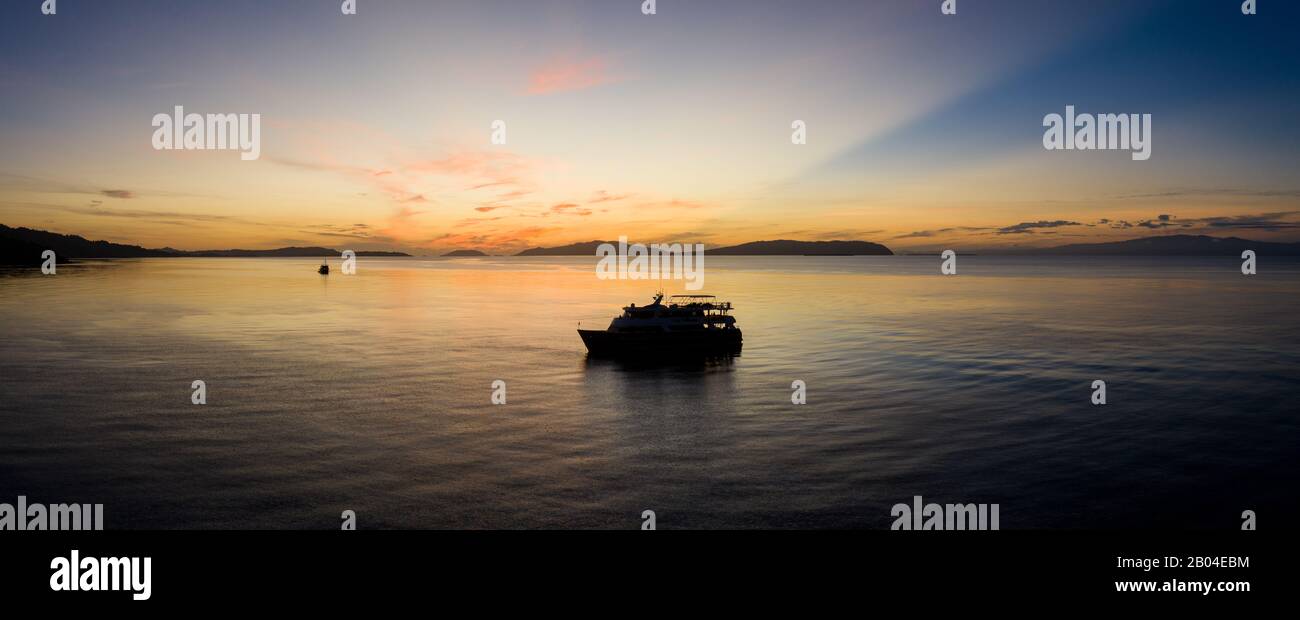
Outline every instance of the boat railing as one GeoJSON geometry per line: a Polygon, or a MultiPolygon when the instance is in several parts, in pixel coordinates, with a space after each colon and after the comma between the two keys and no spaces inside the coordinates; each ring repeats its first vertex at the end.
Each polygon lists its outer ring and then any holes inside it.
{"type": "Polygon", "coordinates": [[[694,302],[688,303],[672,302],[666,307],[677,309],[696,309],[706,311],[729,312],[732,308],[731,302],[694,302]]]}

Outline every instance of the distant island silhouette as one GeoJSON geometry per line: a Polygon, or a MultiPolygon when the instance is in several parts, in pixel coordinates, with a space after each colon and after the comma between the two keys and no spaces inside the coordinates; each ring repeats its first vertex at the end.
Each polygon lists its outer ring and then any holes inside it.
{"type": "MultiPolygon", "coordinates": [[[[342,251],[321,247],[290,247],[262,250],[247,250],[239,249],[186,251],[169,248],[151,249],[136,245],[118,244],[100,240],[92,241],[76,235],[68,235],[26,228],[13,228],[0,224],[0,264],[40,264],[42,251],[53,250],[60,262],[73,258],[136,258],[159,257],[312,257],[339,256],[342,251]]],[[[402,252],[378,251],[356,251],[357,256],[388,256],[401,257],[410,255],[402,252]]]]}
{"type": "Polygon", "coordinates": [[[884,245],[865,241],[816,241],[773,240],[769,241],[757,241],[717,248],[706,248],[707,254],[720,255],[795,255],[816,256],[839,255],[894,255],[892,251],[884,245]]]}
{"type": "Polygon", "coordinates": [[[515,256],[576,256],[580,255],[589,256],[594,256],[598,247],[602,244],[606,243],[610,243],[617,246],[618,241],[591,241],[570,244],[562,246],[549,247],[538,247],[524,250],[515,254],[515,256]]]}
{"type": "MultiPolygon", "coordinates": [[[[1036,248],[985,248],[973,253],[989,255],[1102,255],[1125,256],[1192,256],[1239,255],[1248,248],[1273,255],[1300,256],[1300,242],[1265,242],[1232,237],[1216,237],[1205,235],[1165,235],[1110,242],[1075,244],[1036,248]]],[[[894,255],[893,251],[883,245],[865,241],[815,241],[774,240],[750,242],[731,246],[706,248],[706,254],[713,255],[752,256],[757,255],[832,256],[857,255],[894,255]]],[[[607,243],[617,246],[617,241],[592,241],[553,247],[538,247],[519,252],[515,256],[595,256],[597,246],[607,243]]],[[[939,254],[937,250],[923,254],[939,254]]]]}
{"type": "MultiPolygon", "coordinates": [[[[0,264],[39,265],[43,250],[53,250],[60,261],[78,258],[213,257],[323,257],[341,255],[339,250],[322,247],[290,247],[261,250],[238,249],[185,251],[171,248],[151,249],[136,245],[120,244],[22,227],[14,228],[0,224],[0,264]]],[[[982,249],[981,254],[1020,255],[1204,256],[1223,255],[1239,256],[1246,248],[1273,255],[1300,256],[1300,243],[1254,241],[1235,237],[1215,237],[1204,235],[1165,235],[1111,242],[1066,245],[1041,248],[982,249]]],[[[832,241],[766,240],[705,249],[707,254],[738,256],[823,256],[894,255],[893,251],[881,244],[854,240],[832,241]]],[[[598,247],[605,242],[617,246],[617,241],[591,241],[553,247],[537,247],[519,252],[514,256],[594,256],[598,247]]],[[[392,257],[409,257],[407,253],[391,251],[357,251],[357,256],[392,257]]],[[[480,250],[460,249],[442,255],[450,257],[490,256],[480,250]]]]}
{"type": "MultiPolygon", "coordinates": [[[[732,246],[706,248],[706,253],[715,255],[893,255],[892,251],[883,245],[865,241],[816,241],[773,240],[750,242],[732,246]]],[[[592,241],[547,248],[543,247],[529,249],[519,252],[515,256],[594,256],[598,247],[607,243],[617,247],[618,241],[592,241]]]]}
{"type": "Polygon", "coordinates": [[[998,251],[997,254],[1074,255],[1180,256],[1229,255],[1240,256],[1241,252],[1248,249],[1272,255],[1300,255],[1300,243],[1270,242],[1256,241],[1234,237],[1215,237],[1204,235],[1166,235],[1103,243],[1073,244],[1020,251],[998,251]]]}

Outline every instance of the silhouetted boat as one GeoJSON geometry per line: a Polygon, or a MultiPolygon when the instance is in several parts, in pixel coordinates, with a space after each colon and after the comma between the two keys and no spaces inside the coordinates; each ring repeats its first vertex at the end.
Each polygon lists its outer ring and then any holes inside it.
{"type": "Polygon", "coordinates": [[[712,295],[674,295],[665,304],[660,292],[650,305],[639,307],[634,304],[623,308],[623,314],[613,319],[606,330],[577,330],[590,354],[598,356],[634,356],[657,357],[679,356],[683,354],[708,355],[738,353],[742,345],[742,331],[735,326],[735,318],[729,315],[733,305],[729,302],[720,302],[712,295]]]}
{"type": "Polygon", "coordinates": [[[330,271],[329,265],[325,261],[318,269],[318,273],[322,275],[328,275],[330,271]]]}

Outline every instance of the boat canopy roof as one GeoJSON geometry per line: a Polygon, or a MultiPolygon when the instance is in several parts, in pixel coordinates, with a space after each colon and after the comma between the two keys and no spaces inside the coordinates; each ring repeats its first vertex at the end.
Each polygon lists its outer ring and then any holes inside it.
{"type": "Polygon", "coordinates": [[[718,301],[715,295],[672,295],[666,304],[662,303],[664,294],[658,293],[651,304],[639,307],[635,304],[623,307],[625,314],[617,319],[651,319],[663,317],[672,318],[693,317],[705,323],[713,323],[724,322],[729,324],[735,321],[724,321],[725,315],[731,311],[733,305],[729,302],[718,301]]]}
{"type": "Polygon", "coordinates": [[[649,304],[639,308],[634,304],[624,307],[624,310],[645,310],[657,308],[701,308],[707,310],[720,310],[725,311],[730,310],[731,306],[730,302],[718,301],[715,295],[674,295],[668,298],[668,303],[663,303],[664,298],[663,293],[655,294],[653,301],[649,304]]]}
{"type": "Polygon", "coordinates": [[[671,308],[694,308],[703,309],[707,311],[713,310],[720,311],[724,313],[730,310],[732,306],[730,302],[720,301],[713,295],[674,295],[669,298],[668,306],[671,308]]]}

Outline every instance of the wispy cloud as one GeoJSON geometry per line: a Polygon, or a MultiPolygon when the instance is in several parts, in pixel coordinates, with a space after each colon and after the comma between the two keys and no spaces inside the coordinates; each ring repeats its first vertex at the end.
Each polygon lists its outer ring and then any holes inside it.
{"type": "Polygon", "coordinates": [[[513,201],[538,191],[534,176],[543,167],[540,161],[506,150],[459,149],[431,158],[407,157],[380,168],[321,161],[316,162],[277,158],[267,158],[276,163],[306,170],[337,173],[369,185],[399,204],[414,203],[434,203],[432,196],[440,192],[470,192],[480,190],[496,190],[492,203],[513,201]]]}
{"type": "Polygon", "coordinates": [[[1189,220],[1210,229],[1247,229],[1273,231],[1300,228],[1300,222],[1287,218],[1294,218],[1300,211],[1286,211],[1254,215],[1211,217],[1189,220]]]}
{"type": "Polygon", "coordinates": [[[582,208],[578,205],[574,203],[561,203],[552,206],[547,213],[564,214],[582,216],[587,216],[592,214],[591,210],[586,208],[582,208]]]}
{"type": "Polygon", "coordinates": [[[1157,229],[1175,226],[1173,215],[1165,214],[1161,214],[1154,219],[1141,221],[1136,224],[1137,226],[1152,229],[1157,229]]]}
{"type": "Polygon", "coordinates": [[[660,208],[683,209],[701,209],[712,206],[702,202],[674,198],[664,201],[643,202],[636,205],[638,209],[655,209],[660,208]]]}
{"type": "Polygon", "coordinates": [[[1017,224],[1000,228],[996,231],[998,235],[1013,234],[1025,234],[1034,233],[1036,229],[1055,228],[1065,226],[1077,226],[1082,225],[1078,222],[1063,220],[1056,220],[1050,221],[1044,220],[1040,220],[1035,222],[1024,222],[1017,224]]]}
{"type": "Polygon", "coordinates": [[[1293,210],[1257,214],[1222,216],[1210,216],[1194,218],[1179,218],[1170,214],[1161,214],[1153,218],[1133,221],[1102,219],[1097,223],[1115,229],[1124,229],[1143,228],[1155,230],[1173,228],[1188,232],[1208,232],[1235,229],[1273,231],[1300,229],[1300,222],[1296,219],[1300,211],[1293,210]]]}
{"type": "Polygon", "coordinates": [[[235,222],[253,225],[263,224],[230,216],[198,213],[191,213],[175,211],[163,211],[132,209],[105,208],[96,206],[75,206],[44,203],[16,202],[0,202],[0,206],[45,210],[54,210],[90,216],[153,221],[158,223],[177,224],[200,222],[235,222]]]}
{"type": "Polygon", "coordinates": [[[933,237],[938,235],[962,232],[976,232],[994,230],[992,227],[950,227],[938,229],[916,231],[892,237],[894,239],[925,238],[933,237]]]}
{"type": "Polygon", "coordinates": [[[370,225],[358,223],[350,225],[322,224],[307,226],[307,230],[300,231],[305,233],[330,237],[338,237],[360,239],[371,241],[388,242],[393,240],[380,235],[372,234],[370,225]]]}
{"type": "Polygon", "coordinates": [[[456,248],[473,247],[501,253],[509,253],[538,245],[537,240],[553,233],[559,229],[552,227],[527,227],[504,232],[487,232],[445,233],[429,239],[421,245],[427,247],[456,248]]]}
{"type": "Polygon", "coordinates": [[[1154,192],[1124,194],[1113,197],[1120,200],[1143,199],[1225,196],[1271,198],[1288,197],[1300,197],[1300,189],[1281,189],[1259,190],[1239,188],[1194,188],[1192,189],[1176,189],[1154,192]]]}
{"type": "Polygon", "coordinates": [[[194,197],[196,195],[156,190],[144,191],[118,188],[106,189],[87,183],[71,182],[4,173],[0,173],[0,189],[55,194],[83,194],[107,197],[118,199],[132,199],[144,196],[161,197],[194,197]]]}
{"type": "Polygon", "coordinates": [[[378,230],[379,235],[408,244],[417,244],[423,236],[413,220],[416,216],[425,212],[417,211],[405,206],[401,206],[388,219],[384,227],[378,230]]]}
{"type": "Polygon", "coordinates": [[[611,194],[605,190],[599,190],[594,193],[592,198],[587,201],[590,204],[595,204],[605,202],[609,202],[622,200],[630,197],[634,194],[611,194]]]}
{"type": "Polygon", "coordinates": [[[535,68],[529,76],[529,82],[525,93],[529,95],[543,95],[559,92],[581,90],[617,81],[610,74],[609,62],[603,57],[595,56],[580,58],[567,56],[553,58],[544,64],[535,68]]]}

